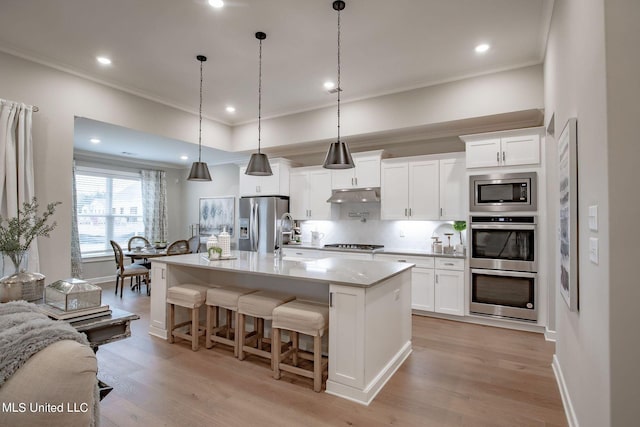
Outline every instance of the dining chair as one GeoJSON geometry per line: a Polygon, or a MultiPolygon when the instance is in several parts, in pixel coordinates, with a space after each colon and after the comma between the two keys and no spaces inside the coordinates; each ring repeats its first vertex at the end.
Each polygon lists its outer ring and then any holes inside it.
{"type": "Polygon", "coordinates": [[[118,285],[120,285],[120,296],[122,299],[124,281],[128,276],[131,280],[131,285],[133,288],[133,279],[136,278],[136,282],[139,291],[141,286],[141,279],[144,279],[147,286],[147,295],[151,294],[149,284],[150,284],[149,269],[142,265],[133,263],[129,265],[124,265],[124,255],[122,249],[118,243],[112,240],[110,242],[113,249],[117,268],[117,272],[115,293],[118,294],[118,285]]]}
{"type": "Polygon", "coordinates": [[[199,253],[200,251],[200,237],[201,236],[197,235],[196,236],[192,236],[188,241],[189,251],[191,253],[199,253]]]}
{"type": "Polygon", "coordinates": [[[166,252],[168,256],[173,255],[177,255],[186,254],[190,252],[189,247],[189,242],[186,240],[176,240],[168,246],[167,251],[168,252],[166,252]]]}
{"type": "MultiPolygon", "coordinates": [[[[127,247],[129,252],[136,248],[141,246],[143,248],[151,246],[149,241],[145,237],[141,236],[132,236],[128,241],[127,247]]],[[[151,263],[145,258],[143,259],[137,259],[132,262],[143,266],[149,269],[151,268],[151,263]]]]}

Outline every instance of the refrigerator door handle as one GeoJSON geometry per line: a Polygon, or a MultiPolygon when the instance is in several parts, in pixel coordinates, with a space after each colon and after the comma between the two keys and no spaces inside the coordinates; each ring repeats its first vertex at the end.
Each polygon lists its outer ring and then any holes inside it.
{"type": "Polygon", "coordinates": [[[258,246],[259,233],[258,235],[259,225],[258,204],[252,201],[251,212],[251,239],[252,251],[258,251],[258,246]]]}

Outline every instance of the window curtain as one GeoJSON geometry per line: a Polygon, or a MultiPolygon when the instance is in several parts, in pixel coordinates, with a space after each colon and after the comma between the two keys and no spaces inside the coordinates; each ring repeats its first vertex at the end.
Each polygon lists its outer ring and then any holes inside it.
{"type": "MultiPolygon", "coordinates": [[[[26,104],[0,99],[0,212],[5,217],[15,217],[24,202],[30,202],[35,195],[34,184],[32,133],[32,119],[33,107],[26,104]]],[[[40,271],[37,243],[36,238],[29,248],[28,267],[29,271],[40,271]]]]}
{"type": "Polygon", "coordinates": [[[82,270],[82,260],[78,226],[77,207],[76,177],[76,166],[74,160],[73,164],[72,183],[72,201],[73,205],[72,212],[71,248],[71,269],[72,277],[77,278],[82,278],[83,271],[82,270]]]}
{"type": "Polygon", "coordinates": [[[144,219],[145,235],[150,242],[163,241],[167,241],[167,215],[166,174],[164,171],[154,170],[141,170],[142,181],[143,219],[144,219]]]}

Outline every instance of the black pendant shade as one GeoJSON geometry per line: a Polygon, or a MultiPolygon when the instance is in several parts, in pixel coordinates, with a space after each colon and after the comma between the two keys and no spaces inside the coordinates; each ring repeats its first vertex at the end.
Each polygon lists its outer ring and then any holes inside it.
{"type": "Polygon", "coordinates": [[[246,175],[261,176],[271,176],[273,173],[269,163],[268,157],[264,154],[260,152],[261,138],[261,74],[262,52],[262,40],[266,39],[266,33],[262,32],[256,32],[255,36],[259,41],[259,73],[258,96],[258,152],[252,154],[246,169],[245,172],[246,175]]]}
{"type": "Polygon", "coordinates": [[[338,12],[337,39],[337,125],[337,141],[331,144],[328,151],[324,162],[323,167],[329,169],[347,169],[355,167],[350,151],[346,143],[340,140],[340,93],[342,90],[341,86],[340,49],[340,11],[344,9],[346,5],[344,1],[340,0],[335,0],[332,5],[333,9],[338,12]]]}
{"type": "Polygon", "coordinates": [[[212,179],[209,172],[207,164],[203,162],[193,162],[192,166],[187,180],[192,181],[211,181],[212,179]]]}
{"type": "Polygon", "coordinates": [[[323,167],[329,169],[346,169],[353,168],[355,165],[348,147],[343,141],[338,141],[331,144],[328,151],[324,162],[323,167]]]}
{"type": "Polygon", "coordinates": [[[199,116],[199,128],[198,139],[199,153],[198,162],[193,163],[187,180],[192,181],[210,181],[212,180],[206,163],[201,161],[201,143],[202,125],[201,127],[202,119],[202,102],[203,72],[203,63],[207,60],[206,56],[199,55],[195,58],[200,62],[200,93],[199,116]]]}

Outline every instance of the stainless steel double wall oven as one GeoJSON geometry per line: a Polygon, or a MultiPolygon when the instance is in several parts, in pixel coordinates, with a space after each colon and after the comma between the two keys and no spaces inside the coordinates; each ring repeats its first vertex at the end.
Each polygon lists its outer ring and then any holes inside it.
{"type": "Polygon", "coordinates": [[[471,253],[470,265],[471,269],[471,291],[470,312],[474,313],[533,321],[537,321],[537,229],[535,216],[472,216],[470,225],[471,239],[470,249],[471,253]]]}

